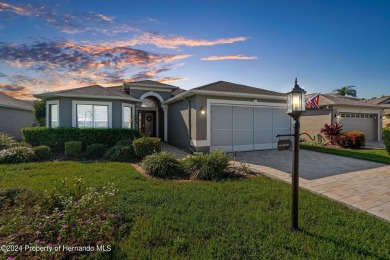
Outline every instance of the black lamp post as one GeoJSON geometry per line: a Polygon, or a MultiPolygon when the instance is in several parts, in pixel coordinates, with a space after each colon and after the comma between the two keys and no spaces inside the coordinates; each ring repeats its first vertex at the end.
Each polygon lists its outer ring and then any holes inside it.
{"type": "Polygon", "coordinates": [[[291,228],[293,231],[298,229],[298,200],[299,178],[299,147],[300,127],[300,123],[299,119],[301,115],[305,113],[305,107],[306,103],[305,98],[306,91],[298,86],[296,78],[294,87],[287,95],[287,107],[288,105],[287,114],[294,119],[294,135],[293,133],[294,141],[293,161],[292,182],[292,223],[291,228]]]}

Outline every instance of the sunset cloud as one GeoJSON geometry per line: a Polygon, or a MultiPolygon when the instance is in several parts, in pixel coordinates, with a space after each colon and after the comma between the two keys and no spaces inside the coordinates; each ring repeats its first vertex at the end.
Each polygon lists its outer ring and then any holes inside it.
{"type": "Polygon", "coordinates": [[[226,60],[256,60],[257,58],[256,56],[252,56],[234,55],[228,55],[224,56],[212,56],[205,58],[201,58],[201,60],[208,61],[226,60]]]}

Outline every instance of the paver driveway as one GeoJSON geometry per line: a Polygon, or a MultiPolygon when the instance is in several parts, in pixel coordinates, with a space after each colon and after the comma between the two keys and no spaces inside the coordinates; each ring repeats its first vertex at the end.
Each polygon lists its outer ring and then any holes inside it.
{"type": "MultiPolygon", "coordinates": [[[[390,165],[378,163],[335,155],[300,149],[300,186],[307,189],[361,210],[366,211],[377,216],[390,221],[390,165]]],[[[271,177],[280,179],[287,182],[291,182],[292,155],[292,151],[281,151],[270,150],[266,151],[242,152],[237,154],[237,161],[246,162],[250,165],[250,168],[271,177]]]]}

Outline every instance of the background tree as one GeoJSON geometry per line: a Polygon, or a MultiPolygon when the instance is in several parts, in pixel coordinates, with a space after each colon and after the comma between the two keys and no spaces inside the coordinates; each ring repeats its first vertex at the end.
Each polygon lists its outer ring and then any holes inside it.
{"type": "Polygon", "coordinates": [[[355,89],[352,89],[356,87],[354,86],[345,86],[334,90],[333,93],[337,95],[345,96],[349,96],[356,97],[357,95],[357,93],[355,89]]]}
{"type": "Polygon", "coordinates": [[[41,126],[45,126],[46,124],[46,105],[44,100],[35,100],[33,104],[33,115],[34,117],[37,121],[40,127],[41,126]]]}

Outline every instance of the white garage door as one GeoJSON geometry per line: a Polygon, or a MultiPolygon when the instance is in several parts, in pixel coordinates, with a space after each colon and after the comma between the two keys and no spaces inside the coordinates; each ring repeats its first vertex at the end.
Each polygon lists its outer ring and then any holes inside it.
{"type": "Polygon", "coordinates": [[[211,150],[220,149],[230,152],[233,151],[245,151],[269,149],[276,149],[278,138],[276,138],[276,134],[289,134],[291,126],[290,118],[286,113],[286,108],[278,108],[254,106],[217,105],[211,105],[211,150]]]}
{"type": "Polygon", "coordinates": [[[339,121],[341,123],[342,127],[342,131],[345,132],[356,130],[364,132],[366,135],[366,140],[371,141],[376,141],[378,138],[378,130],[377,125],[378,123],[376,114],[351,113],[341,113],[341,117],[339,121]]]}

